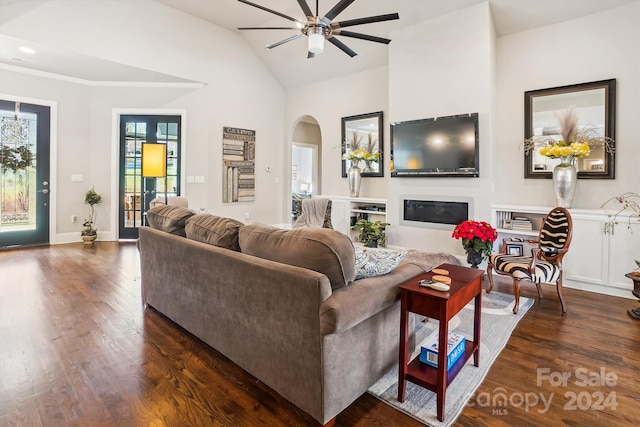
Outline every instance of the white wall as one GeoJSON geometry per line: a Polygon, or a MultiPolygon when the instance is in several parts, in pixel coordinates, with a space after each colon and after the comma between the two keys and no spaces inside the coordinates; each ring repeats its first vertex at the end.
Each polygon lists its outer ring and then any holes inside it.
{"type": "Polygon", "coordinates": [[[640,191],[640,71],[640,2],[563,23],[503,37],[497,40],[496,118],[495,187],[494,202],[545,206],[556,205],[551,180],[524,179],[522,141],[524,137],[524,91],[534,90],[614,78],[617,79],[616,168],[616,180],[579,179],[572,208],[598,209],[610,197],[629,191],[640,191]]]}
{"type": "MultiPolygon", "coordinates": [[[[112,113],[114,109],[178,109],[187,110],[185,164],[184,175],[203,175],[206,184],[187,184],[185,194],[193,208],[205,207],[218,214],[244,220],[247,212],[252,220],[270,223],[281,222],[283,202],[283,181],[289,177],[281,174],[286,163],[283,139],[284,90],[241,39],[235,34],[152,1],[114,2],[101,0],[85,2],[62,1],[33,4],[31,9],[8,15],[14,18],[2,21],[3,34],[131,65],[205,83],[202,89],[111,87],[88,87],[84,85],[0,70],[0,93],[57,101],[59,109],[58,153],[54,158],[58,163],[57,223],[53,225],[62,241],[68,239],[67,232],[78,240],[81,223],[74,225],[69,220],[71,213],[83,217],[86,207],[83,203],[85,190],[92,185],[106,197],[98,219],[99,230],[111,238],[115,236],[115,211],[113,202],[117,195],[109,193],[119,173],[111,167],[112,113]],[[222,204],[221,147],[223,125],[256,130],[256,201],[247,203],[222,204]],[[84,174],[84,183],[70,183],[70,174],[84,174]]],[[[9,13],[12,4],[2,8],[9,13]]]]}
{"type": "Polygon", "coordinates": [[[451,197],[470,197],[474,199],[475,212],[470,213],[472,219],[490,221],[490,211],[488,202],[491,198],[492,168],[492,153],[495,147],[492,128],[493,113],[494,29],[488,2],[458,12],[420,23],[393,33],[390,47],[389,74],[389,122],[471,113],[479,113],[480,161],[480,178],[439,178],[435,177],[413,178],[391,178],[389,183],[387,219],[391,224],[389,240],[391,244],[459,254],[464,254],[461,243],[451,238],[452,226],[450,230],[442,230],[398,225],[402,214],[401,195],[426,196],[432,200],[451,197]]]}

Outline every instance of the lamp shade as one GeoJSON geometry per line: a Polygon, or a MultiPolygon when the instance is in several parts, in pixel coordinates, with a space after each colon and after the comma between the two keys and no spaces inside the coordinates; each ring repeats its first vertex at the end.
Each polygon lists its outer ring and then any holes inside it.
{"type": "Polygon", "coordinates": [[[309,34],[308,39],[308,51],[315,54],[319,54],[323,53],[324,49],[324,37],[321,32],[319,33],[315,33],[309,34]]]}
{"type": "Polygon", "coordinates": [[[166,174],[166,144],[148,143],[144,143],[142,151],[142,177],[164,177],[166,174]]]}

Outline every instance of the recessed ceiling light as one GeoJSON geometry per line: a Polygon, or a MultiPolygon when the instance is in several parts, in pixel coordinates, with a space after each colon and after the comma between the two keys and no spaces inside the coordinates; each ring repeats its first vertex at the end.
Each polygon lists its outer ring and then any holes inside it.
{"type": "Polygon", "coordinates": [[[34,54],[37,52],[33,49],[25,46],[23,46],[19,48],[20,51],[24,53],[30,54],[34,54]]]}

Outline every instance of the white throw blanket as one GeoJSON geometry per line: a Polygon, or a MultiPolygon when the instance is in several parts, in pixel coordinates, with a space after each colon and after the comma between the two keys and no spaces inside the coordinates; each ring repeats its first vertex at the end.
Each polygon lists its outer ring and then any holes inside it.
{"type": "Polygon", "coordinates": [[[325,215],[329,201],[329,199],[317,198],[319,199],[303,199],[301,205],[301,215],[299,216],[294,224],[293,228],[321,228],[323,227],[325,215]]]}

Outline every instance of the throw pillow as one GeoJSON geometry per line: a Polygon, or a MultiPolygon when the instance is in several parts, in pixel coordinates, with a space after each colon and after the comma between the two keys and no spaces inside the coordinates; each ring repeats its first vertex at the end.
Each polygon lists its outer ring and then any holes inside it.
{"type": "Polygon", "coordinates": [[[186,236],[185,229],[185,224],[187,219],[194,215],[194,212],[184,207],[165,205],[161,205],[152,208],[147,211],[146,214],[147,221],[152,228],[156,229],[184,237],[186,236]]]}
{"type": "Polygon", "coordinates": [[[215,216],[210,214],[199,214],[193,216],[186,221],[185,231],[187,238],[220,247],[236,251],[240,250],[238,239],[238,229],[245,224],[233,219],[215,216]]]}
{"type": "Polygon", "coordinates": [[[383,248],[371,248],[356,246],[355,249],[356,275],[356,279],[368,278],[387,274],[397,267],[402,260],[406,256],[406,251],[401,251],[383,248]]]}
{"type": "Polygon", "coordinates": [[[319,228],[301,228],[290,230],[281,229],[264,224],[254,223],[239,228],[239,243],[242,252],[250,255],[312,270],[325,274],[328,278],[334,290],[351,284],[355,279],[355,271],[353,245],[349,237],[333,229],[319,228]]]}

